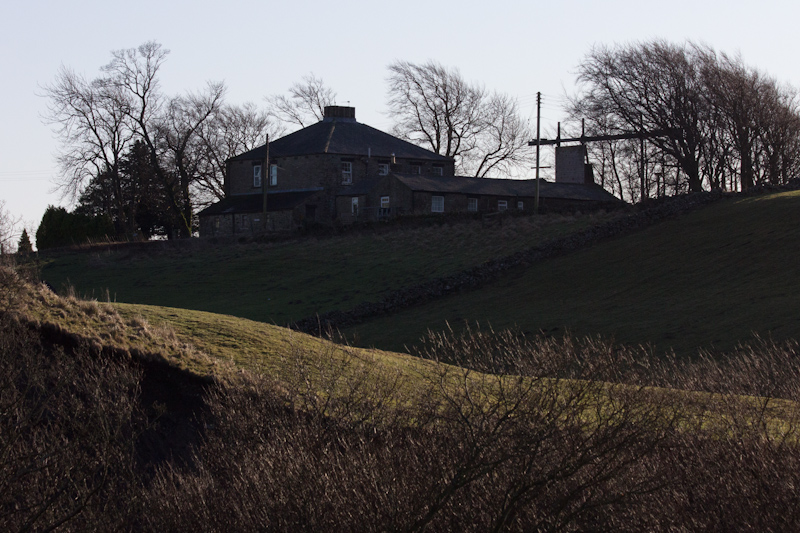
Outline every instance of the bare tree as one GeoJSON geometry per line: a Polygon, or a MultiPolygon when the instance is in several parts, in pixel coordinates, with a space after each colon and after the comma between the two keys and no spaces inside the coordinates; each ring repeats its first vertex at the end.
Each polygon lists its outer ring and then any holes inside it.
{"type": "Polygon", "coordinates": [[[141,142],[148,152],[150,163],[175,219],[179,221],[180,236],[189,237],[192,230],[195,184],[208,174],[206,161],[206,123],[212,123],[222,110],[225,88],[222,83],[209,83],[204,91],[169,98],[162,94],[159,85],[159,72],[169,52],[159,44],[150,41],[136,48],[113,51],[111,61],[102,68],[103,75],[89,82],[67,69],[62,69],[52,85],[45,87],[45,94],[50,100],[49,120],[57,126],[65,148],[60,160],[66,176],[60,185],[73,200],[82,193],[90,180],[102,175],[104,185],[111,184],[106,196],[114,199],[116,207],[114,218],[121,222],[129,236],[136,232],[135,214],[126,201],[125,188],[119,165],[134,142],[141,142]]]}
{"type": "Polygon", "coordinates": [[[699,58],[706,94],[719,126],[733,150],[729,157],[736,156],[742,189],[747,189],[753,186],[756,180],[755,169],[758,158],[760,130],[768,125],[760,118],[763,96],[760,89],[767,83],[757,71],[746,68],[740,57],[732,58],[722,53],[719,58],[711,49],[705,49],[699,58]]]}
{"type": "Polygon", "coordinates": [[[59,163],[63,173],[58,185],[64,197],[74,201],[78,197],[89,180],[105,172],[117,202],[114,207],[116,217],[130,234],[132,222],[126,215],[119,166],[123,154],[132,142],[134,133],[128,118],[128,102],[124,95],[106,79],[100,78],[91,81],[62,66],[53,83],[44,87],[44,95],[49,99],[47,121],[54,126],[62,141],[62,150],[59,156],[59,163]]]}
{"type": "Polygon", "coordinates": [[[456,69],[448,69],[435,61],[420,65],[405,61],[398,61],[389,65],[389,109],[395,121],[393,132],[400,137],[425,147],[439,154],[456,158],[462,158],[474,148],[476,134],[482,121],[481,106],[486,92],[481,88],[468,84],[456,69]]]}
{"type": "Polygon", "coordinates": [[[265,98],[272,108],[272,112],[279,121],[288,125],[296,125],[302,128],[321,120],[324,115],[324,107],[335,104],[336,94],[331,88],[326,86],[323,80],[310,73],[302,78],[301,82],[294,83],[289,89],[289,96],[281,95],[275,95],[265,98]]]}
{"type": "Polygon", "coordinates": [[[162,137],[166,148],[167,162],[171,169],[177,176],[177,190],[174,197],[181,215],[181,219],[188,228],[190,235],[193,210],[191,188],[201,171],[205,146],[203,141],[202,130],[204,124],[212,121],[221,108],[225,91],[223,83],[209,83],[205,92],[176,97],[170,100],[164,117],[160,123],[162,137]]]}
{"type": "Polygon", "coordinates": [[[112,61],[101,69],[107,74],[104,82],[117,90],[125,102],[123,107],[137,138],[142,141],[148,150],[153,170],[166,191],[172,209],[181,219],[180,235],[184,237],[191,236],[192,219],[187,217],[180,198],[179,187],[175,187],[175,180],[168,172],[164,163],[167,144],[165,136],[167,130],[163,113],[168,103],[160,91],[158,73],[169,52],[158,43],[151,41],[132,49],[112,51],[112,61]]]}
{"type": "MultiPolygon", "coordinates": [[[[672,188],[677,192],[685,188],[678,178],[682,175],[689,191],[701,191],[706,184],[709,188],[746,189],[765,181],[783,182],[789,174],[783,168],[796,168],[800,138],[799,121],[794,91],[779,87],[775,80],[744,64],[741,58],[718,54],[709,47],[690,43],[679,45],[658,40],[613,48],[601,47],[593,49],[579,67],[580,92],[570,103],[572,119],[586,118],[596,134],[646,131],[660,133],[648,140],[648,146],[656,148],[655,161],[661,161],[650,170],[657,179],[651,182],[657,195],[666,190],[667,180],[673,181],[672,188]]],[[[622,155],[635,156],[636,151],[618,151],[622,155]]],[[[646,182],[645,196],[652,194],[646,182]]],[[[653,166],[651,156],[643,163],[653,166]]]]}
{"type": "Polygon", "coordinates": [[[480,130],[476,138],[473,152],[466,162],[470,169],[469,173],[477,177],[483,177],[495,173],[510,175],[531,162],[527,141],[532,138],[532,133],[525,120],[521,117],[516,100],[506,95],[494,94],[486,102],[480,130]]]}
{"type": "Polygon", "coordinates": [[[800,173],[800,112],[797,89],[789,87],[778,88],[776,84],[766,89],[769,105],[763,111],[771,120],[771,127],[762,129],[761,134],[761,141],[764,147],[764,166],[767,179],[772,183],[783,184],[800,173]]]}
{"type": "Polygon", "coordinates": [[[191,237],[193,220],[193,207],[191,197],[192,186],[196,179],[199,163],[197,159],[202,151],[202,126],[219,112],[222,106],[225,89],[223,83],[209,83],[205,92],[166,99],[160,92],[158,74],[168,52],[155,42],[148,42],[135,49],[121,50],[112,53],[113,60],[103,68],[109,83],[125,96],[127,104],[125,108],[137,136],[149,149],[153,169],[164,186],[172,209],[180,221],[180,237],[191,237]]]}
{"type": "Polygon", "coordinates": [[[690,47],[673,45],[665,41],[657,40],[651,42],[615,47],[594,47],[578,68],[578,80],[583,91],[578,97],[578,105],[585,113],[612,114],[615,118],[615,125],[628,132],[644,131],[660,131],[665,135],[652,138],[651,142],[677,161],[686,177],[690,191],[702,191],[701,164],[708,151],[703,141],[708,138],[705,129],[709,126],[701,79],[690,47]]]}
{"type": "Polygon", "coordinates": [[[210,120],[205,121],[199,131],[202,143],[197,179],[195,186],[197,193],[196,204],[210,203],[225,196],[226,160],[243,152],[251,150],[264,143],[267,136],[271,139],[280,137],[285,131],[268,112],[259,109],[251,102],[240,106],[230,105],[223,106],[210,120]]]}
{"type": "Polygon", "coordinates": [[[455,158],[458,171],[480,177],[484,177],[494,172],[510,172],[525,161],[524,154],[530,134],[524,121],[520,118],[516,101],[503,94],[488,94],[483,87],[466,82],[457,69],[449,69],[436,62],[417,64],[405,61],[390,63],[388,101],[390,112],[395,121],[393,134],[442,155],[455,158]]]}
{"type": "Polygon", "coordinates": [[[21,217],[14,217],[6,208],[6,202],[0,199],[0,256],[13,252],[15,244],[15,238],[17,234],[17,228],[21,221],[21,217]]]}

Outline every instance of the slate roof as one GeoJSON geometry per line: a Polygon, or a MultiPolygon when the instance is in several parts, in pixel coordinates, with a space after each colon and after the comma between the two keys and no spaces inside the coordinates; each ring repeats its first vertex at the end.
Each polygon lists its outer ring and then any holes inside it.
{"type": "MultiPolygon", "coordinates": [[[[326,117],[322,121],[270,142],[270,157],[324,154],[333,154],[390,158],[392,154],[399,158],[403,158],[442,162],[450,161],[451,158],[440,155],[359,122],[351,118],[338,118],[326,117]]],[[[231,158],[232,161],[243,160],[258,160],[264,158],[265,144],[254,149],[231,158]]]]}
{"type": "MultiPolygon", "coordinates": [[[[209,216],[239,213],[251,213],[262,212],[263,204],[263,198],[261,193],[253,193],[255,194],[237,195],[229,196],[211,205],[198,213],[198,216],[209,216]]],[[[293,209],[318,192],[322,190],[320,187],[316,189],[267,193],[267,211],[272,212],[293,209]]]]}
{"type": "MultiPolygon", "coordinates": [[[[452,177],[404,174],[396,174],[392,175],[413,191],[440,193],[456,193],[479,196],[534,197],[536,184],[533,179],[524,180],[480,178],[457,176],[452,177]]],[[[621,201],[597,184],[556,183],[540,180],[540,198],[550,198],[602,202],[616,202],[621,201]]],[[[376,184],[370,180],[355,184],[352,188],[340,189],[339,196],[349,196],[368,193],[376,184]]]]}

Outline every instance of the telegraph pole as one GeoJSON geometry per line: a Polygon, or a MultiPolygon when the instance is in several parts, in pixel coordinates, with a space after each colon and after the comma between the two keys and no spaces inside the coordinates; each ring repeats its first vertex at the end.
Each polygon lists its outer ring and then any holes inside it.
{"type": "Polygon", "coordinates": [[[645,194],[646,170],[645,153],[645,140],[643,120],[643,115],[644,114],[640,113],[640,131],[641,135],[640,140],[641,166],[640,172],[640,176],[641,202],[644,202],[646,197],[645,194]]]}
{"type": "Polygon", "coordinates": [[[269,143],[269,134],[266,135],[265,153],[264,160],[262,164],[261,178],[262,194],[262,208],[263,230],[268,232],[268,189],[270,176],[269,143]]]}
{"type": "Polygon", "coordinates": [[[540,148],[541,146],[540,129],[541,99],[541,92],[537,92],[537,114],[536,137],[536,151],[535,174],[536,184],[535,191],[534,214],[538,214],[539,205],[540,185],[539,177],[540,167],[540,148]]]}

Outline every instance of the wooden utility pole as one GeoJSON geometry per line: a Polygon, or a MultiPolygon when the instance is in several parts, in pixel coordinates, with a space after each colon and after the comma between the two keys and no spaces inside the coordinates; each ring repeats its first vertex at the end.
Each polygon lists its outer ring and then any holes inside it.
{"type": "Polygon", "coordinates": [[[268,230],[268,216],[267,212],[268,206],[268,182],[270,178],[269,153],[269,134],[266,134],[265,154],[262,166],[262,176],[261,180],[262,192],[262,210],[263,228],[265,232],[268,230]]]}
{"type": "Polygon", "coordinates": [[[644,133],[643,116],[640,112],[640,134],[641,132],[640,141],[641,162],[640,179],[640,192],[641,190],[640,198],[641,202],[645,201],[646,164],[645,159],[645,137],[644,133]]]}
{"type": "Polygon", "coordinates": [[[540,129],[541,92],[537,92],[537,106],[536,147],[535,177],[536,181],[534,208],[534,214],[538,214],[540,189],[540,179],[539,175],[540,171],[540,148],[541,146],[540,129]]]}

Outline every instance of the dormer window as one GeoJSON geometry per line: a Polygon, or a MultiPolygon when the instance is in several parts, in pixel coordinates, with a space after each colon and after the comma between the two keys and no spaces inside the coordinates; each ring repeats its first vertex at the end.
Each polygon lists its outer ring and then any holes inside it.
{"type": "Polygon", "coordinates": [[[413,163],[410,165],[411,173],[411,174],[420,175],[422,172],[422,165],[418,163],[413,163]]]}
{"type": "Polygon", "coordinates": [[[342,161],[341,165],[342,179],[342,184],[351,184],[352,182],[353,173],[352,166],[352,162],[348,161],[342,161]]]}
{"type": "Polygon", "coordinates": [[[390,168],[388,161],[383,161],[378,163],[378,175],[381,176],[386,176],[389,174],[390,168]]]}
{"type": "Polygon", "coordinates": [[[262,180],[261,175],[261,165],[254,165],[253,168],[253,187],[256,188],[261,187],[262,180]]]}
{"type": "Polygon", "coordinates": [[[443,167],[440,165],[434,165],[432,168],[432,174],[435,175],[439,176],[443,176],[443,167]]]}

